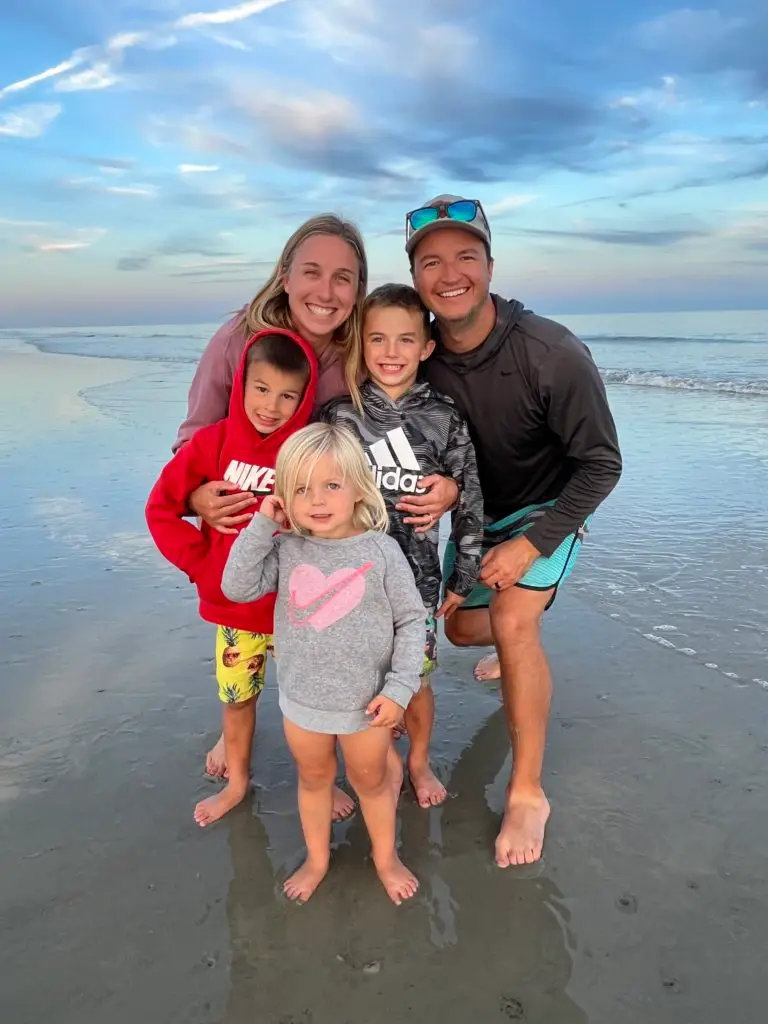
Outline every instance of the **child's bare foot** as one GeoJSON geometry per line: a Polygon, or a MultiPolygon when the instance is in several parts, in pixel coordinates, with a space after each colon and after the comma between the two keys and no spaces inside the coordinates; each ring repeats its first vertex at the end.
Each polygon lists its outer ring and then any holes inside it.
{"type": "Polygon", "coordinates": [[[474,672],[475,679],[479,681],[488,681],[500,679],[501,675],[500,665],[498,657],[495,653],[487,656],[480,659],[475,667],[474,672]]]}
{"type": "Polygon", "coordinates": [[[385,862],[381,864],[376,864],[377,873],[391,900],[398,906],[404,901],[414,896],[420,886],[417,879],[405,866],[393,850],[392,856],[385,862]]]}
{"type": "Polygon", "coordinates": [[[196,806],[194,812],[194,819],[201,827],[205,827],[220,819],[241,802],[244,798],[248,789],[248,783],[235,784],[230,780],[227,785],[218,793],[199,802],[196,806]]]}
{"type": "Polygon", "coordinates": [[[332,822],[342,822],[349,818],[355,812],[356,806],[354,800],[344,791],[337,786],[334,786],[333,795],[332,822]]]}
{"type": "Polygon", "coordinates": [[[432,770],[428,762],[417,763],[409,759],[408,765],[410,780],[420,807],[427,808],[434,806],[438,806],[444,802],[448,792],[432,770]]]}
{"type": "Polygon", "coordinates": [[[387,771],[395,797],[395,805],[397,806],[401,794],[404,776],[402,758],[392,743],[387,754],[387,771]]]}
{"type": "Polygon", "coordinates": [[[216,778],[222,778],[226,779],[228,776],[228,769],[224,742],[223,733],[214,746],[208,753],[206,759],[205,771],[207,775],[216,778]]]}
{"type": "Polygon", "coordinates": [[[327,873],[329,866],[329,861],[316,862],[308,858],[300,868],[286,880],[283,886],[283,891],[288,898],[297,902],[306,902],[313,894],[327,873]]]}

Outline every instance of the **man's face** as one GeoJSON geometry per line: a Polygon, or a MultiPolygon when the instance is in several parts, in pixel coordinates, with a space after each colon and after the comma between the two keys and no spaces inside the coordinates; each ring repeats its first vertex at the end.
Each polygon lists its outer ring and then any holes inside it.
{"type": "Polygon", "coordinates": [[[412,273],[414,284],[424,304],[439,320],[448,324],[470,323],[488,301],[494,261],[488,259],[483,242],[472,233],[458,227],[431,231],[419,244],[414,251],[412,273]]]}

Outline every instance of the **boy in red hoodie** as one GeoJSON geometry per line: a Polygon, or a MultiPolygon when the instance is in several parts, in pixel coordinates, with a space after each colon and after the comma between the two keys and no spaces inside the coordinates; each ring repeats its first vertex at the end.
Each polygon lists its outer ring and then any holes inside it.
{"type": "Polygon", "coordinates": [[[196,804],[194,819],[203,827],[220,818],[245,798],[248,787],[256,704],[264,684],[267,654],[273,627],[274,593],[248,604],[229,603],[220,590],[222,574],[235,534],[222,534],[203,523],[200,530],[188,520],[188,497],[199,485],[209,480],[224,479],[261,498],[274,491],[274,466],[279,449],[286,438],[309,422],[317,388],[317,360],[311,348],[296,333],[275,329],[256,334],[246,346],[233,383],[228,418],[198,430],[165,467],[150,494],[145,513],[151,535],[161,553],[198,587],[200,617],[216,625],[216,675],[223,714],[223,732],[228,768],[228,783],[222,791],[196,804]]]}

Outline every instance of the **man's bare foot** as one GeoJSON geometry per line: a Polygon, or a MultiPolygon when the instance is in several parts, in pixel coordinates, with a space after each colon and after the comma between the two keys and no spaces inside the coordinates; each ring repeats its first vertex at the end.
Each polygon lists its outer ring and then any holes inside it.
{"type": "Polygon", "coordinates": [[[543,791],[539,790],[525,793],[508,792],[506,808],[500,831],[495,844],[495,863],[502,868],[533,863],[541,858],[546,825],[550,814],[550,805],[543,791]]]}
{"type": "Polygon", "coordinates": [[[302,903],[307,901],[313,894],[327,873],[329,866],[329,862],[313,862],[308,858],[297,871],[286,880],[283,886],[284,893],[291,900],[302,903]]]}
{"type": "Polygon", "coordinates": [[[479,681],[488,681],[500,679],[501,673],[499,660],[497,654],[491,654],[480,659],[475,667],[474,672],[475,679],[479,681]]]}
{"type": "Polygon", "coordinates": [[[231,781],[218,793],[199,802],[196,806],[194,812],[194,819],[201,827],[205,827],[220,819],[241,802],[244,798],[248,789],[248,784],[236,784],[231,781]]]}
{"type": "Polygon", "coordinates": [[[356,808],[354,800],[344,791],[337,786],[334,786],[333,795],[332,822],[342,822],[348,819],[355,812],[356,808]]]}
{"type": "Polygon", "coordinates": [[[381,864],[376,864],[377,873],[391,900],[398,906],[404,901],[414,896],[420,886],[417,879],[405,866],[393,850],[392,856],[385,862],[381,864]]]}
{"type": "Polygon", "coordinates": [[[387,770],[394,794],[396,807],[399,801],[402,789],[404,773],[402,759],[396,748],[391,743],[387,756],[387,770]]]}
{"type": "Polygon", "coordinates": [[[427,808],[434,806],[438,806],[444,802],[448,792],[432,770],[428,762],[421,764],[416,764],[410,758],[408,764],[410,780],[420,807],[427,808]]]}
{"type": "Polygon", "coordinates": [[[221,734],[214,747],[207,753],[205,769],[206,774],[212,777],[226,779],[228,776],[228,771],[223,734],[221,734]]]}

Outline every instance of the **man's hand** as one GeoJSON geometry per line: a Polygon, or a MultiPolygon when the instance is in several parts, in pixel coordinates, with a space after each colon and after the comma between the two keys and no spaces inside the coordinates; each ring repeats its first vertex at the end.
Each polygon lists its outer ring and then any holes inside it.
{"type": "Polygon", "coordinates": [[[271,519],[275,522],[277,526],[282,527],[287,523],[287,517],[282,500],[274,494],[269,494],[263,500],[259,510],[262,514],[271,519]]]}
{"type": "Polygon", "coordinates": [[[252,494],[240,491],[238,487],[226,481],[209,481],[196,489],[189,497],[188,504],[192,511],[199,516],[212,528],[223,534],[235,534],[239,531],[234,528],[239,524],[249,521],[254,513],[244,511],[259,501],[252,494]]]}
{"type": "Polygon", "coordinates": [[[514,586],[526,573],[531,566],[542,553],[523,535],[522,535],[509,541],[501,543],[490,550],[482,560],[479,577],[481,582],[491,589],[498,591],[514,586]]]}
{"type": "Polygon", "coordinates": [[[436,618],[444,617],[447,621],[451,616],[464,601],[466,599],[458,595],[451,591],[446,590],[444,600],[438,609],[435,614],[436,618]]]}
{"type": "Polygon", "coordinates": [[[459,496],[459,487],[454,479],[437,474],[432,474],[418,480],[418,487],[426,489],[426,494],[404,495],[395,507],[399,510],[410,514],[402,521],[406,524],[413,525],[416,533],[427,533],[444,514],[455,506],[459,496]]]}
{"type": "Polygon", "coordinates": [[[392,728],[399,726],[403,719],[404,711],[397,703],[383,695],[379,695],[372,700],[366,710],[366,715],[371,716],[370,726],[392,728]]]}

